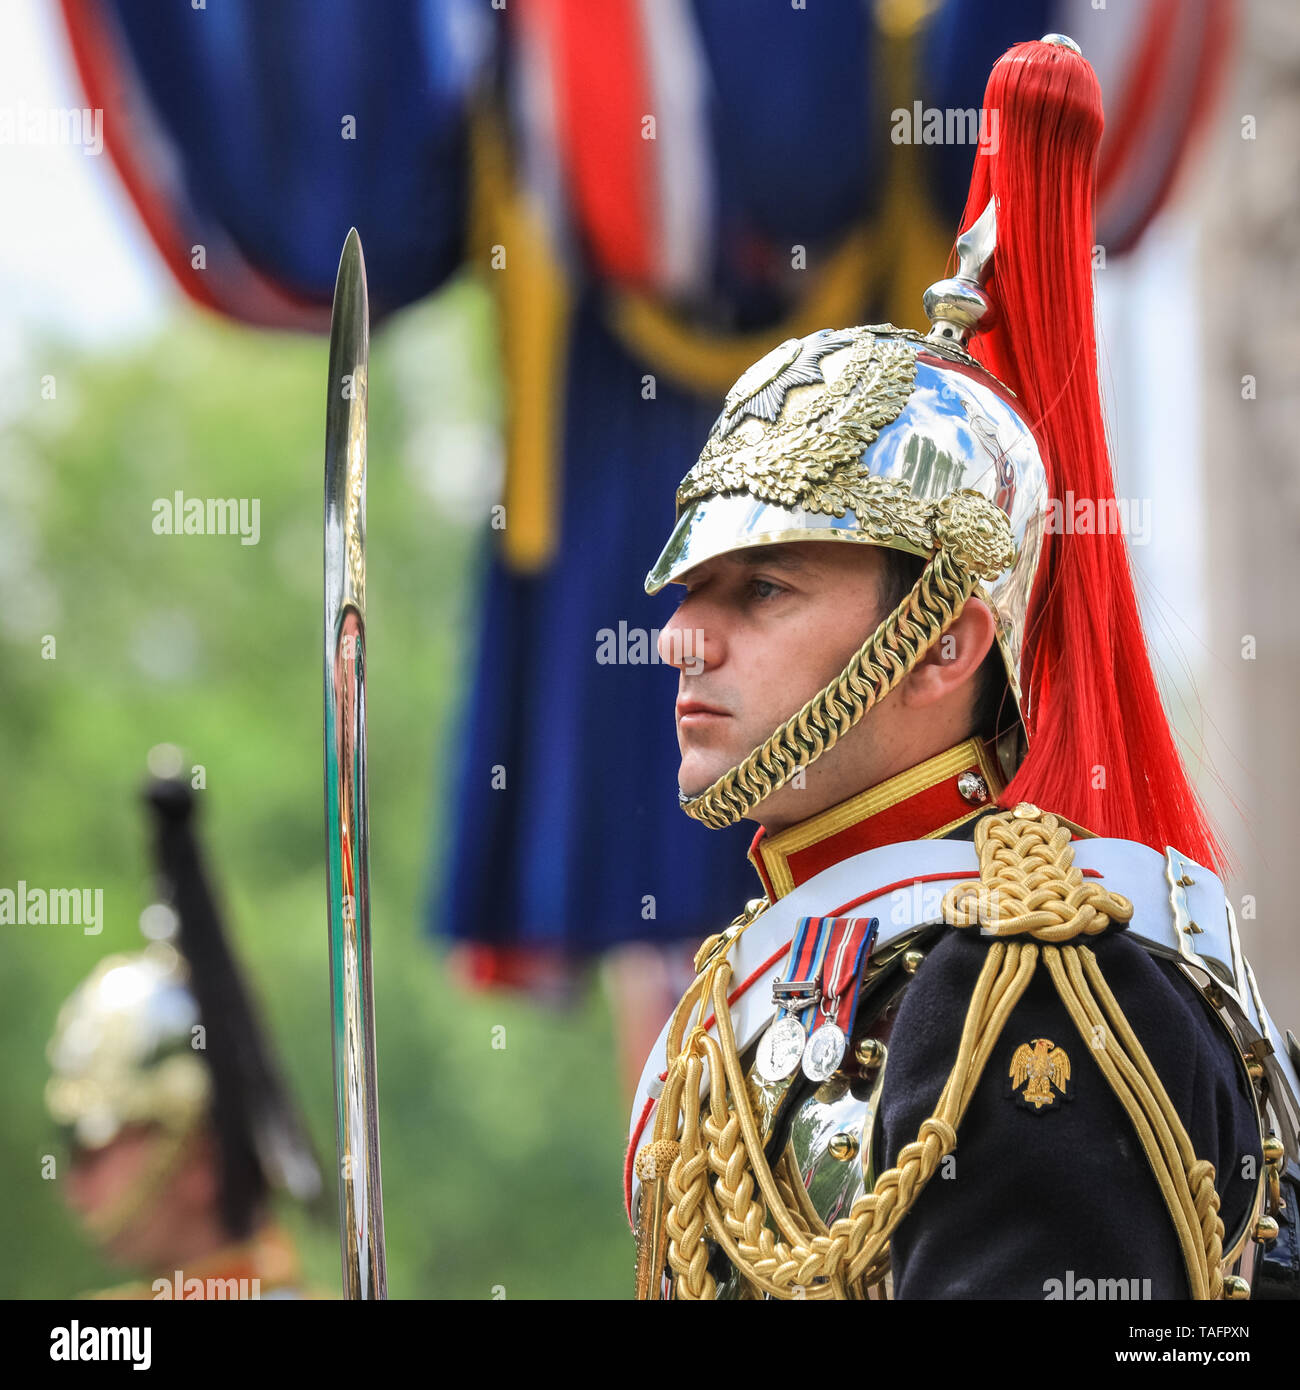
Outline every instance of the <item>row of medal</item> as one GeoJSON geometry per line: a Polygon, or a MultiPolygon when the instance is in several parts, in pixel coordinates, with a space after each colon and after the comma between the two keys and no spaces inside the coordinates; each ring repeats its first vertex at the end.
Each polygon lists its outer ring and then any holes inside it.
{"type": "Polygon", "coordinates": [[[858,986],[878,925],[877,918],[802,918],[793,940],[785,978],[774,979],[772,998],[780,1013],[759,1040],[754,1069],[763,1080],[774,1085],[791,1078],[800,1068],[811,1081],[819,1084],[829,1079],[841,1066],[848,1046],[847,1027],[851,1025],[858,986]],[[801,1015],[810,1026],[820,1011],[822,1022],[809,1034],[801,1015]]]}

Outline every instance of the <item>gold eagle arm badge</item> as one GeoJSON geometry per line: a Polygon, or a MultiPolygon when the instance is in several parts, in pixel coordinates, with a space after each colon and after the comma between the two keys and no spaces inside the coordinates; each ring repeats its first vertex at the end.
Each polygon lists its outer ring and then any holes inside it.
{"type": "Polygon", "coordinates": [[[1055,1103],[1058,1091],[1065,1100],[1071,1098],[1068,1088],[1071,1071],[1068,1054],[1049,1039],[1039,1038],[1019,1046],[1013,1055],[1009,1072],[1013,1097],[1021,1104],[1038,1112],[1055,1103]]]}

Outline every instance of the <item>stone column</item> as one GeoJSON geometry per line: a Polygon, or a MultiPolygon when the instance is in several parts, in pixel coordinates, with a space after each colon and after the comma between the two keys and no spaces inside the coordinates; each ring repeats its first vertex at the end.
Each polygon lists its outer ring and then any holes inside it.
{"type": "MultiPolygon", "coordinates": [[[[1234,60],[1194,172],[1201,225],[1200,272],[1195,289],[1203,308],[1202,368],[1195,381],[1205,440],[1199,467],[1206,505],[1210,647],[1201,691],[1219,787],[1202,783],[1240,864],[1227,885],[1266,1002],[1278,1026],[1300,1032],[1300,580],[1296,566],[1300,556],[1300,14],[1292,0],[1253,0],[1238,7],[1238,41],[1234,60]]],[[[1171,341],[1168,351],[1181,354],[1184,345],[1171,341]]]]}

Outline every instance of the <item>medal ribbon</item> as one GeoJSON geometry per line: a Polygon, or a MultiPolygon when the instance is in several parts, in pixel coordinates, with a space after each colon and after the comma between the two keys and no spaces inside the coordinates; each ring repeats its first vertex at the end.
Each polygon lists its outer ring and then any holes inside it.
{"type": "MultiPolygon", "coordinates": [[[[788,982],[819,980],[823,971],[831,935],[832,918],[806,917],[799,921],[792,944],[788,967],[784,979],[788,982]]],[[[818,1003],[815,999],[802,1013],[792,1015],[800,1021],[806,1032],[814,1026],[818,1011],[818,1003]]]]}
{"type": "Polygon", "coordinates": [[[878,929],[879,918],[840,918],[819,919],[826,924],[825,969],[823,975],[822,997],[825,1013],[820,1007],[818,1012],[839,1026],[846,1036],[850,1034],[861,977],[878,929]]]}

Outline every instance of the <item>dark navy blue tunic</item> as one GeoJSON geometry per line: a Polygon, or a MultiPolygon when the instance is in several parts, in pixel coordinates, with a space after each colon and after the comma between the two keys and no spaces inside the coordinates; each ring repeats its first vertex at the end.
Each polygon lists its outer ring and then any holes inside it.
{"type": "MultiPolygon", "coordinates": [[[[1138,1298],[1187,1299],[1190,1291],[1174,1226],[1131,1122],[1064,1007],[1041,956],[1032,981],[1010,1016],[959,1127],[955,1155],[933,1176],[892,1238],[892,1265],[896,1298],[1038,1298],[1087,1295],[1099,1280],[1121,1280],[1138,1298]],[[1066,1049],[1071,1065],[1070,1097],[1036,1111],[1017,1101],[1009,1073],[1016,1048],[1043,1037],[1066,1049]]],[[[1118,927],[1088,941],[1110,988],[1159,1075],[1199,1157],[1214,1164],[1226,1242],[1240,1229],[1250,1207],[1262,1161],[1254,1105],[1230,1042],[1193,986],[1173,963],[1155,957],[1118,927]]],[[[989,945],[975,933],[949,930],[930,951],[903,998],[893,1029],[881,1103],[885,1164],[891,1167],[933,1110],[955,1059],[961,1029],[989,945]]]]}

